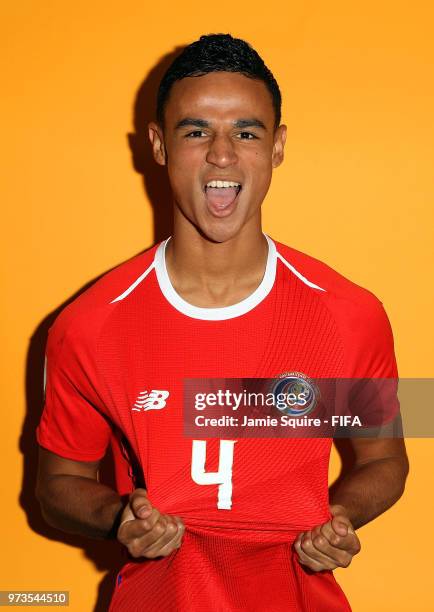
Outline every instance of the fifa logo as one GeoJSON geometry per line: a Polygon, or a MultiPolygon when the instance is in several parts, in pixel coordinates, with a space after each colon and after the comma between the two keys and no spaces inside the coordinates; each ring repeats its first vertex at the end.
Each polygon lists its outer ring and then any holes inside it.
{"type": "Polygon", "coordinates": [[[166,390],[156,390],[154,389],[149,392],[145,391],[140,392],[131,410],[135,411],[142,412],[150,410],[158,410],[164,408],[166,405],[166,401],[170,393],[166,390]]]}

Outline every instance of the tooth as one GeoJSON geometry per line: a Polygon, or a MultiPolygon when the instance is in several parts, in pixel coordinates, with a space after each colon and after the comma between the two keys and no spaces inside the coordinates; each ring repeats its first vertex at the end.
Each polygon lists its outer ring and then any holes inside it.
{"type": "Polygon", "coordinates": [[[230,181],[211,180],[206,185],[206,187],[220,188],[224,188],[235,187],[237,188],[240,187],[240,184],[236,182],[230,181]]]}

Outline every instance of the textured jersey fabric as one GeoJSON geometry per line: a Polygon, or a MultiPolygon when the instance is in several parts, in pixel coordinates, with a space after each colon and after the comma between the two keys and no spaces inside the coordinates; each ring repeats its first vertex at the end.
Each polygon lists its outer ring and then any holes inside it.
{"type": "MultiPolygon", "coordinates": [[[[115,440],[118,492],[127,493],[137,485],[137,466],[146,485],[150,500],[160,511],[182,517],[187,527],[181,548],[164,559],[129,561],[119,573],[110,608],[111,612],[240,611],[286,611],[327,612],[351,609],[332,572],[310,572],[298,563],[292,544],[298,533],[329,520],[328,473],[331,439],[237,439],[233,449],[231,509],[217,507],[218,485],[196,483],[191,476],[193,441],[183,435],[183,378],[273,378],[285,372],[300,372],[309,377],[397,377],[391,329],[382,304],[375,296],[317,260],[276,241],[264,233],[269,249],[265,274],[258,288],[241,303],[221,308],[200,308],[187,303],[174,291],[165,266],[165,247],[170,237],[108,273],[61,312],[49,332],[46,356],[46,404],[36,435],[40,446],[71,460],[94,461],[103,457],[110,442],[115,440]],[[163,408],[145,410],[146,396],[159,391],[163,408]]],[[[206,440],[206,472],[216,472],[219,467],[220,439],[206,440]]]]}

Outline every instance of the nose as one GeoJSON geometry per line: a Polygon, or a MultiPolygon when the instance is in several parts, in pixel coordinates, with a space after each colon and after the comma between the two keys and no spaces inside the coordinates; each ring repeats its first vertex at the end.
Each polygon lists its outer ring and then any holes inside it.
{"type": "Polygon", "coordinates": [[[238,158],[236,153],[234,144],[230,136],[222,135],[215,135],[211,142],[207,153],[206,160],[207,162],[220,168],[225,168],[237,162],[238,158]]]}

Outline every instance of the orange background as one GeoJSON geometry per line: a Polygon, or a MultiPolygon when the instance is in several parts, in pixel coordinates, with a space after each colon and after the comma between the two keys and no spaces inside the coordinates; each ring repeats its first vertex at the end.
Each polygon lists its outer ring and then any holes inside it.
{"type": "MultiPolygon", "coordinates": [[[[228,31],[251,42],[274,72],[283,92],[283,121],[289,126],[285,164],[277,170],[263,209],[264,230],[274,238],[316,256],[377,295],[383,301],[393,326],[401,377],[433,377],[433,173],[434,152],[433,11],[429,2],[282,1],[264,5],[256,1],[157,3],[99,0],[2,2],[0,21],[1,70],[3,90],[1,166],[4,174],[3,221],[2,370],[5,376],[1,391],[3,421],[1,497],[2,562],[0,589],[69,589],[72,611],[104,610],[113,577],[103,580],[108,559],[114,554],[113,543],[100,544],[66,536],[43,525],[33,497],[35,454],[33,432],[41,410],[43,352],[47,328],[59,306],[95,277],[166,236],[170,231],[163,212],[169,200],[161,171],[150,163],[143,134],[134,139],[138,170],[143,156],[149,172],[146,181],[134,170],[129,143],[136,92],[143,80],[144,112],[139,119],[144,127],[161,67],[154,68],[167,53],[205,33],[228,31]]],[[[395,507],[359,531],[363,550],[348,569],[335,572],[356,612],[426,610],[433,605],[431,537],[433,440],[408,440],[411,471],[405,495],[395,507]]],[[[333,454],[331,478],[337,474],[340,460],[333,454]]]]}

